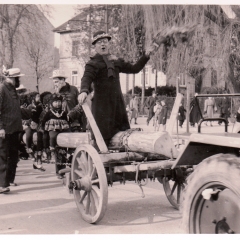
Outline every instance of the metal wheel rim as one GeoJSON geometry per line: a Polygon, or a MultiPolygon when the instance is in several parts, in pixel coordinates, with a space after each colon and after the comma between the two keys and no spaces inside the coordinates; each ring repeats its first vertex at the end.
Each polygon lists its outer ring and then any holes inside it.
{"type": "MultiPolygon", "coordinates": [[[[197,233],[195,234],[204,233],[201,227],[202,215],[202,211],[205,201],[209,201],[210,200],[206,200],[202,197],[202,193],[205,189],[212,188],[217,188],[222,190],[229,189],[232,193],[236,194],[228,187],[222,183],[220,182],[211,182],[201,187],[195,195],[193,199],[192,206],[191,206],[189,222],[190,230],[191,233],[197,233]]],[[[224,208],[219,208],[222,210],[224,210],[224,208]]]]}

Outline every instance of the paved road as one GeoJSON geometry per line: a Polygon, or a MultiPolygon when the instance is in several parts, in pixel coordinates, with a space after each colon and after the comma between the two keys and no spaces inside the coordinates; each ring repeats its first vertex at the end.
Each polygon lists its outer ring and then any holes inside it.
{"type": "MultiPolygon", "coordinates": [[[[108,208],[105,216],[100,223],[93,225],[87,223],[82,220],[76,206],[72,195],[68,194],[67,190],[62,184],[61,180],[57,179],[54,173],[54,165],[46,164],[47,171],[42,173],[32,169],[32,161],[26,160],[19,163],[17,170],[16,182],[20,185],[16,187],[11,187],[11,193],[0,196],[0,234],[94,234],[101,233],[108,234],[113,233],[118,234],[125,233],[146,234],[153,233],[158,234],[183,233],[180,225],[181,219],[180,213],[172,207],[168,202],[163,192],[162,185],[157,182],[150,182],[144,189],[146,197],[141,199],[141,192],[138,186],[134,183],[128,183],[124,185],[116,183],[111,187],[109,187],[109,199],[108,208]]],[[[137,125],[132,124],[132,127],[142,127],[144,130],[153,131],[152,125],[146,126],[146,118],[140,118],[137,125]]],[[[219,127],[215,122],[213,127],[209,127],[203,126],[203,131],[208,132],[218,132],[224,130],[223,126],[219,127]]],[[[191,132],[196,132],[197,128],[190,128],[191,132]]],[[[185,126],[180,131],[185,132],[185,126]]]]}
{"type": "Polygon", "coordinates": [[[83,234],[93,234],[102,233],[106,234],[113,233],[118,234],[143,233],[147,234],[154,233],[182,233],[180,226],[180,213],[169,204],[163,192],[162,185],[157,182],[150,182],[144,189],[146,197],[142,199],[140,188],[134,183],[128,183],[124,185],[116,183],[111,187],[109,187],[109,199],[108,208],[105,216],[100,223],[93,225],[87,223],[82,220],[76,206],[72,195],[70,195],[62,184],[61,180],[57,179],[54,173],[54,165],[46,164],[47,171],[42,173],[32,169],[32,163],[28,159],[19,163],[17,170],[16,182],[20,185],[15,187],[11,187],[11,192],[4,195],[0,195],[0,223],[0,234],[83,234]]]}

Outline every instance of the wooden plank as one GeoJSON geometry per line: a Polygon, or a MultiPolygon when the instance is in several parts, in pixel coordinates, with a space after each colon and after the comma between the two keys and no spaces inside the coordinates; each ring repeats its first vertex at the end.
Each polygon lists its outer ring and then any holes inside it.
{"type": "Polygon", "coordinates": [[[165,161],[167,158],[165,156],[156,154],[150,154],[131,152],[127,152],[129,153],[123,152],[117,152],[119,153],[115,153],[99,154],[99,155],[103,163],[111,163],[116,162],[114,163],[120,162],[124,162],[125,160],[127,164],[128,162],[129,161],[142,161],[146,159],[147,157],[147,160],[154,160],[165,161]]]}
{"type": "Polygon", "coordinates": [[[108,152],[108,149],[102,136],[94,118],[90,109],[89,106],[86,101],[82,104],[82,107],[85,113],[90,125],[96,140],[98,146],[101,152],[108,152]]]}
{"type": "Polygon", "coordinates": [[[179,110],[180,104],[182,100],[183,96],[181,93],[178,93],[175,100],[173,108],[171,114],[170,119],[168,121],[167,127],[166,131],[170,134],[172,134],[175,123],[177,119],[179,110]]]}
{"type": "MultiPolygon", "coordinates": [[[[169,169],[176,163],[176,159],[175,161],[167,160],[163,160],[165,161],[152,162],[148,162],[140,163],[139,170],[139,171],[156,170],[165,169],[169,169]]],[[[136,172],[136,165],[132,165],[116,166],[114,168],[114,173],[129,172],[136,172]]]]}

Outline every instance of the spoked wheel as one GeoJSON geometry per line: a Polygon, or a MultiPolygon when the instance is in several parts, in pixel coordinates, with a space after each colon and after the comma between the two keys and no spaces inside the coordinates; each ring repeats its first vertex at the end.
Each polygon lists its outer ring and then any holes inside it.
{"type": "Polygon", "coordinates": [[[218,233],[227,234],[240,233],[240,158],[229,154],[220,154],[213,156],[206,159],[197,166],[193,173],[187,178],[188,183],[185,190],[184,190],[182,207],[183,221],[183,226],[188,233],[205,233],[203,234],[218,233]]]}
{"type": "Polygon", "coordinates": [[[179,210],[179,208],[181,201],[182,192],[185,186],[185,185],[182,180],[177,180],[179,179],[173,180],[172,180],[167,177],[163,177],[162,182],[165,194],[168,200],[172,206],[178,210],[179,210]]]}
{"type": "Polygon", "coordinates": [[[72,161],[71,176],[71,180],[73,184],[73,192],[76,204],[80,212],[83,219],[87,222],[91,223],[95,223],[101,220],[106,212],[108,199],[108,188],[106,174],[103,164],[99,155],[95,148],[90,145],[82,145],[76,149],[72,161]]]}

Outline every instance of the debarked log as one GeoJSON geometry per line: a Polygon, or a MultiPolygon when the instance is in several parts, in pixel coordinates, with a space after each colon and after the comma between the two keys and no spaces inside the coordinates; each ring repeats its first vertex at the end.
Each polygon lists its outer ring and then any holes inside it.
{"type": "Polygon", "coordinates": [[[152,170],[169,169],[171,168],[176,161],[170,160],[164,160],[166,161],[148,162],[140,163],[138,167],[138,164],[127,165],[121,166],[115,166],[114,169],[114,173],[129,172],[143,171],[152,170]]]}
{"type": "Polygon", "coordinates": [[[137,161],[160,160],[164,160],[169,159],[165,157],[165,156],[157,154],[135,153],[137,152],[120,152],[116,153],[110,153],[106,154],[104,153],[99,155],[103,163],[113,163],[129,161],[137,161]]]}
{"type": "Polygon", "coordinates": [[[89,144],[90,142],[90,133],[88,132],[80,132],[76,133],[59,133],[57,137],[57,142],[58,146],[62,147],[71,148],[77,148],[79,145],[84,144],[89,144]]]}
{"type": "Polygon", "coordinates": [[[134,131],[128,134],[128,130],[125,132],[119,132],[113,136],[111,140],[109,145],[109,149],[120,149],[125,145],[128,150],[132,152],[137,152],[154,153],[163,155],[170,158],[177,158],[177,157],[179,153],[174,144],[171,137],[168,133],[169,132],[156,132],[138,131],[134,131]]]}

